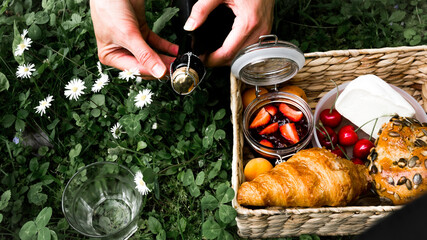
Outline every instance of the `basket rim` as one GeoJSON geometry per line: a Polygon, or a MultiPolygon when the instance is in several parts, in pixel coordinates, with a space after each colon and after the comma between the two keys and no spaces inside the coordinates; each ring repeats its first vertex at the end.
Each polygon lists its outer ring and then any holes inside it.
{"type": "Polygon", "coordinates": [[[305,58],[315,57],[340,56],[356,56],[362,54],[388,53],[395,52],[399,52],[404,51],[402,52],[415,51],[427,51],[427,45],[420,45],[416,46],[405,46],[393,47],[375,48],[357,49],[335,50],[331,50],[323,52],[319,52],[321,51],[316,52],[304,53],[305,58]]]}

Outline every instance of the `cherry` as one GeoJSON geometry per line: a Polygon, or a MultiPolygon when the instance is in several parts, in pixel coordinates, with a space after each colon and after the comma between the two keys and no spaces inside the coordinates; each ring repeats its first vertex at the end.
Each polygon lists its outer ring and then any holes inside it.
{"type": "Polygon", "coordinates": [[[320,113],[319,117],[322,123],[326,126],[333,128],[337,127],[341,122],[342,120],[342,115],[335,109],[325,109],[320,113]]]}
{"type": "Polygon", "coordinates": [[[335,149],[331,150],[331,152],[342,158],[346,158],[346,152],[345,148],[341,147],[343,146],[335,145],[335,149]]]}
{"type": "Polygon", "coordinates": [[[332,149],[332,145],[333,145],[334,147],[338,142],[338,137],[334,130],[330,127],[326,126],[324,126],[317,129],[317,134],[320,144],[328,149],[332,149]],[[330,141],[327,135],[328,134],[331,140],[330,141]],[[332,143],[331,145],[331,142],[332,140],[332,143]]]}
{"type": "Polygon", "coordinates": [[[361,139],[357,141],[353,148],[353,157],[359,158],[362,159],[366,159],[370,152],[370,149],[376,146],[369,140],[367,139],[361,139]]]}
{"type": "Polygon", "coordinates": [[[350,160],[355,164],[364,165],[364,161],[359,158],[354,157],[350,160]]]}
{"type": "Polygon", "coordinates": [[[355,144],[358,140],[358,136],[356,132],[355,133],[355,128],[351,125],[345,125],[339,130],[338,135],[338,140],[341,145],[346,146],[350,146],[355,144]]]}

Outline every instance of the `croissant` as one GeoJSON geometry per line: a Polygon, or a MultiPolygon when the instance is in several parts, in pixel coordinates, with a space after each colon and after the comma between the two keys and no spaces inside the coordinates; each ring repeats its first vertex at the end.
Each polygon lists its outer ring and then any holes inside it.
{"type": "Polygon", "coordinates": [[[244,182],[240,187],[237,194],[237,200],[239,204],[249,206],[271,206],[294,207],[344,206],[355,199],[368,188],[369,172],[365,166],[355,164],[348,160],[339,157],[324,148],[312,148],[299,151],[287,161],[276,166],[271,170],[260,175],[250,182],[244,182]]]}

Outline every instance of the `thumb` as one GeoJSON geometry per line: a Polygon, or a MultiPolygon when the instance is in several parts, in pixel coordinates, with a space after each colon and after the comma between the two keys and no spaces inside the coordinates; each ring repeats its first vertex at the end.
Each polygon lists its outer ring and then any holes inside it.
{"type": "Polygon", "coordinates": [[[207,18],[210,13],[220,4],[224,1],[220,0],[198,0],[193,6],[190,15],[185,24],[183,28],[187,31],[192,31],[196,29],[202,25],[207,18]]]}
{"type": "MultiPolygon", "coordinates": [[[[160,78],[164,76],[167,70],[165,65],[160,57],[145,41],[141,35],[139,31],[128,34],[126,48],[131,52],[138,62],[142,67],[143,71],[141,73],[149,74],[157,78],[160,78]]],[[[138,68],[141,69],[141,67],[138,68]]]]}

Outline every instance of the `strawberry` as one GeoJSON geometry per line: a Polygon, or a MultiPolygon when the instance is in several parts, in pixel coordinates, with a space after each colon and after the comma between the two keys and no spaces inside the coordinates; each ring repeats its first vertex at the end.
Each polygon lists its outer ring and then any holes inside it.
{"type": "Polygon", "coordinates": [[[259,142],[262,146],[263,145],[267,147],[274,148],[273,144],[269,141],[265,139],[263,139],[259,142]]]}
{"type": "Polygon", "coordinates": [[[281,126],[280,127],[280,131],[283,137],[288,140],[293,144],[296,144],[300,140],[297,132],[296,127],[294,123],[288,123],[281,126]]]}
{"type": "Polygon", "coordinates": [[[270,121],[271,117],[269,113],[267,112],[265,108],[262,108],[258,113],[250,125],[249,128],[256,128],[262,126],[266,124],[270,121]]]}
{"type": "Polygon", "coordinates": [[[273,122],[275,123],[272,123],[266,127],[261,131],[259,133],[260,135],[269,134],[276,132],[279,128],[279,123],[277,122],[273,122]]]}
{"type": "Polygon", "coordinates": [[[282,113],[284,115],[292,121],[295,122],[297,122],[301,120],[303,116],[303,113],[300,111],[296,110],[292,108],[286,104],[284,103],[282,103],[279,105],[279,109],[282,113]]]}
{"type": "Polygon", "coordinates": [[[271,105],[267,105],[265,108],[268,113],[272,116],[274,116],[277,112],[277,108],[275,106],[271,105]]]}

